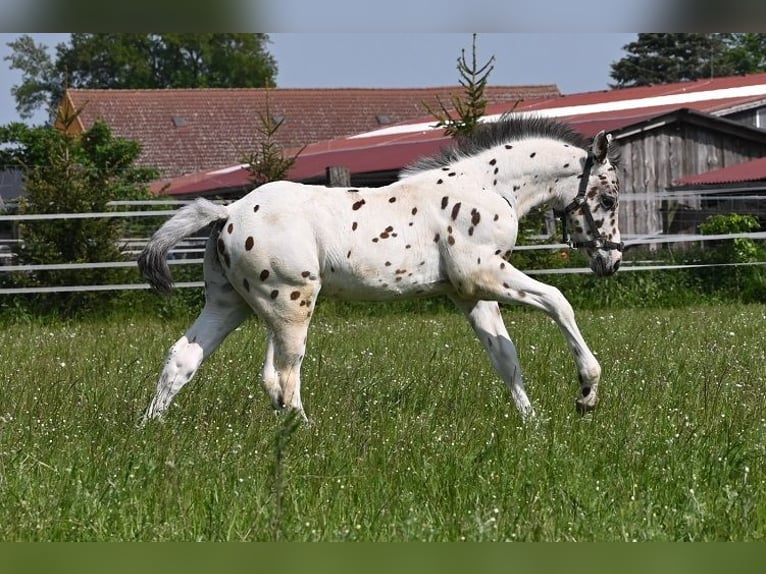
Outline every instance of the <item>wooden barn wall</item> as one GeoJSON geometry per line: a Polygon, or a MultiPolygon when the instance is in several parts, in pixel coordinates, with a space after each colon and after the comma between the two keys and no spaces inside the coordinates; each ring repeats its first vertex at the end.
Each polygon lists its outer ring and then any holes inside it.
{"type": "Polygon", "coordinates": [[[754,142],[692,124],[673,124],[618,140],[622,150],[622,193],[648,195],[645,199],[634,201],[625,201],[620,204],[620,229],[622,234],[635,235],[653,234],[667,230],[679,210],[695,210],[700,208],[700,201],[684,198],[681,202],[665,201],[651,197],[665,191],[674,181],[686,176],[694,175],[763,156],[766,151],[766,145],[754,142]]]}

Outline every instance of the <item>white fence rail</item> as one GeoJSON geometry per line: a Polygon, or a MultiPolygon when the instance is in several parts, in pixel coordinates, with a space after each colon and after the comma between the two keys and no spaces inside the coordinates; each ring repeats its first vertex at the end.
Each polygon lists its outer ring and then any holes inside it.
{"type": "MultiPolygon", "coordinates": [[[[108,218],[167,217],[175,213],[175,209],[146,210],[117,211],[82,213],[0,215],[0,222],[19,222],[108,218]]],[[[677,243],[718,241],[745,238],[757,240],[766,240],[766,232],[710,235],[689,234],[622,236],[626,247],[677,243]]],[[[130,268],[136,265],[135,261],[126,261],[24,265],[2,265],[3,261],[12,259],[9,248],[7,253],[0,252],[0,273],[97,269],[130,268]]],[[[134,290],[149,289],[149,284],[143,283],[0,288],[0,294],[26,294],[39,293],[134,290]]],[[[172,265],[201,265],[206,237],[186,239],[170,251],[168,263],[172,265]]],[[[693,197],[709,199],[751,199],[766,200],[763,196],[720,195],[710,192],[697,191],[693,192],[638,194],[625,195],[620,201],[641,201],[647,199],[679,199],[693,197]]],[[[670,270],[710,267],[760,266],[766,265],[766,261],[745,263],[693,264],[674,265],[648,263],[623,264],[619,272],[670,270]]],[[[191,201],[167,200],[151,201],[117,201],[109,203],[108,207],[135,207],[180,206],[191,201]]],[[[528,275],[545,275],[591,273],[588,267],[525,270],[528,275]]],[[[136,256],[149,238],[133,238],[122,239],[123,253],[129,256],[136,256]]],[[[535,245],[516,246],[515,251],[550,250],[566,250],[568,245],[561,243],[542,243],[535,245]]],[[[203,286],[203,281],[177,282],[176,288],[199,288],[203,286]]],[[[18,240],[11,239],[4,242],[6,247],[18,240]]]]}

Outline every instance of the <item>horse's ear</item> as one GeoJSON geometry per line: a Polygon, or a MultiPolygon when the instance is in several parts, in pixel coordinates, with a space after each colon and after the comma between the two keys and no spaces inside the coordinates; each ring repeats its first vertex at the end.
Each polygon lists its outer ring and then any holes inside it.
{"type": "Polygon", "coordinates": [[[594,138],[592,145],[592,152],[594,157],[598,162],[602,162],[606,159],[608,150],[608,145],[610,137],[602,129],[594,138]]]}

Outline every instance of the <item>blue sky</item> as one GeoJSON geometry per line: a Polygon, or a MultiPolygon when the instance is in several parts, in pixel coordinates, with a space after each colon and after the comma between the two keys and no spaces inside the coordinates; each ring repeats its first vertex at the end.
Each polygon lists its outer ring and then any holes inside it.
{"type": "MultiPolygon", "coordinates": [[[[409,87],[456,85],[459,77],[455,64],[462,50],[470,57],[472,37],[470,33],[281,33],[271,34],[270,50],[278,64],[277,86],[284,87],[409,87]]],[[[494,85],[557,84],[564,94],[607,89],[610,81],[611,64],[624,56],[623,46],[637,38],[637,33],[480,33],[477,42],[478,62],[483,63],[495,55],[495,67],[488,80],[494,85]]],[[[0,37],[0,126],[19,119],[10,89],[21,81],[21,74],[9,68],[9,63],[2,58],[11,52],[5,45],[18,34],[2,33],[0,37]]],[[[68,34],[32,34],[36,41],[52,48],[58,43],[68,41],[68,34]]],[[[42,123],[46,119],[41,112],[29,123],[42,123]]]]}

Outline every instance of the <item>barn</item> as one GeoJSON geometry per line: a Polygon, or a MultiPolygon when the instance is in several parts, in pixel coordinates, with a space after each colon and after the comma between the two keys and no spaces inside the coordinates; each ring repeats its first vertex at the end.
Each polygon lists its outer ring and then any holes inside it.
{"type": "MultiPolygon", "coordinates": [[[[700,217],[702,206],[699,199],[690,199],[688,192],[678,201],[667,195],[687,178],[745,163],[766,156],[766,73],[662,85],[557,96],[488,106],[487,120],[512,110],[517,113],[560,117],[588,138],[602,129],[608,130],[623,147],[623,191],[628,200],[623,203],[621,227],[624,234],[631,236],[655,235],[681,229],[691,230],[700,217]]],[[[346,168],[352,185],[384,185],[395,180],[401,168],[421,156],[436,152],[450,142],[441,129],[434,128],[432,117],[421,118],[353,135],[311,144],[301,151],[289,175],[290,179],[310,183],[327,183],[335,168],[346,168]]],[[[179,197],[209,196],[218,197],[238,197],[251,187],[245,165],[239,165],[158,181],[154,188],[159,193],[179,197]]]]}

